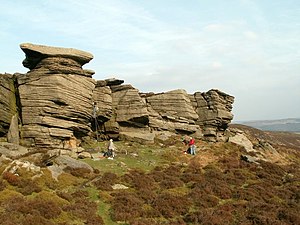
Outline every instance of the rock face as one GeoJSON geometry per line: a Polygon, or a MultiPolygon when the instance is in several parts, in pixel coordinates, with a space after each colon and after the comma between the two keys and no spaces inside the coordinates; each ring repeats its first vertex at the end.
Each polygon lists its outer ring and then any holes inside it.
{"type": "Polygon", "coordinates": [[[192,106],[189,96],[185,90],[176,90],[167,92],[148,96],[147,95],[146,99],[150,113],[150,126],[157,130],[166,130],[174,132],[180,131],[188,133],[194,133],[198,130],[200,130],[199,126],[194,123],[198,118],[197,114],[192,106]]]}
{"type": "Polygon", "coordinates": [[[31,69],[27,74],[18,76],[19,93],[22,110],[22,139],[27,146],[33,146],[47,148],[66,148],[65,142],[74,137],[78,139],[86,135],[91,131],[90,126],[92,107],[92,97],[95,86],[95,82],[91,77],[92,71],[83,70],[81,66],[92,59],[92,55],[79,50],[71,49],[58,48],[28,44],[20,44],[26,55],[23,65],[31,69]]]}
{"type": "Polygon", "coordinates": [[[231,113],[232,105],[234,101],[234,97],[215,89],[213,89],[204,93],[196,92],[192,97],[193,104],[197,113],[199,117],[196,122],[202,129],[204,137],[208,140],[213,140],[222,138],[226,129],[233,118],[233,114],[231,113]]]}
{"type": "Polygon", "coordinates": [[[107,86],[105,81],[97,81],[95,88],[93,92],[93,99],[96,104],[97,110],[95,111],[97,119],[100,123],[103,123],[111,119],[113,111],[112,110],[112,94],[111,89],[107,86]]]}
{"type": "Polygon", "coordinates": [[[82,69],[82,66],[90,61],[93,57],[90,53],[70,48],[59,48],[26,43],[20,45],[26,56],[23,65],[31,70],[25,74],[0,74],[0,137],[6,136],[15,143],[19,139],[13,140],[20,133],[20,143],[28,147],[51,150],[75,157],[79,154],[83,155],[84,149],[79,145],[84,136],[95,136],[91,131],[96,131],[97,136],[108,138],[122,139],[144,143],[150,143],[163,134],[185,134],[211,141],[224,141],[227,128],[233,117],[231,112],[234,97],[214,89],[207,92],[190,94],[180,89],[162,93],[141,93],[130,84],[124,84],[124,80],[113,78],[95,81],[92,77],[94,71],[82,69]]]}
{"type": "Polygon", "coordinates": [[[12,117],[17,113],[17,109],[15,83],[15,78],[13,75],[9,74],[0,74],[0,137],[6,135],[9,129],[12,117]]]}

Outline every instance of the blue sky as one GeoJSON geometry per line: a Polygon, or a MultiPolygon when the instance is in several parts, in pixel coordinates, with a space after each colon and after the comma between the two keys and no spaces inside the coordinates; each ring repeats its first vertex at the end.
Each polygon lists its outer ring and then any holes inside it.
{"type": "Polygon", "coordinates": [[[235,96],[235,100],[233,112],[236,120],[274,119],[300,117],[300,0],[294,0],[150,0],[43,0],[14,0],[8,1],[0,0],[1,5],[0,24],[0,73],[28,72],[22,65],[24,54],[19,47],[20,43],[26,42],[61,47],[69,47],[91,52],[95,58],[83,67],[96,71],[94,78],[98,80],[113,77],[124,79],[142,92],[162,92],[177,89],[185,89],[188,93],[203,92],[215,88],[235,96]]]}

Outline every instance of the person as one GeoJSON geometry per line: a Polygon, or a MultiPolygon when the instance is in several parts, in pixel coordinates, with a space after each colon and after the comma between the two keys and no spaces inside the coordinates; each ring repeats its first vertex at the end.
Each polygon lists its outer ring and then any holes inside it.
{"type": "Polygon", "coordinates": [[[99,109],[97,105],[97,102],[94,102],[93,105],[93,118],[96,118],[97,116],[97,112],[98,114],[99,109]]]}
{"type": "Polygon", "coordinates": [[[114,154],[115,150],[115,146],[113,142],[113,139],[110,139],[108,145],[107,153],[108,159],[113,159],[115,156],[115,152],[114,154]]]}
{"type": "Polygon", "coordinates": [[[195,140],[193,137],[190,137],[189,143],[188,146],[189,144],[190,154],[195,155],[196,154],[195,149],[196,151],[195,140]]]}

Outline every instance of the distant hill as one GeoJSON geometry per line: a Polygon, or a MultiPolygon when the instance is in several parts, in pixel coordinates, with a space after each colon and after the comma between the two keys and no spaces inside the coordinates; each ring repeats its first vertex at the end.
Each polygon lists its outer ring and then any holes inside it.
{"type": "Polygon", "coordinates": [[[265,120],[245,121],[237,121],[233,123],[236,124],[241,124],[253,127],[261,130],[268,131],[281,131],[296,132],[300,132],[300,118],[287,118],[289,119],[271,120],[265,120]]]}

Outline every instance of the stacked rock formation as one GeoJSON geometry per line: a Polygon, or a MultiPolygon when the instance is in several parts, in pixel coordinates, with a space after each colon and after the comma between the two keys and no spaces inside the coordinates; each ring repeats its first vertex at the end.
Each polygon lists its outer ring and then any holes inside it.
{"type": "Polygon", "coordinates": [[[233,117],[231,112],[234,97],[217,90],[212,90],[203,93],[199,92],[190,95],[184,90],[177,90],[161,93],[141,93],[135,88],[121,80],[113,78],[95,81],[92,77],[94,71],[82,69],[82,66],[90,61],[94,57],[89,53],[75,49],[51,47],[29,44],[21,44],[21,49],[25,52],[26,58],[23,62],[24,66],[31,70],[25,74],[0,74],[0,137],[7,136],[13,136],[12,131],[18,132],[18,121],[20,126],[21,142],[24,146],[46,149],[58,149],[64,153],[80,151],[80,140],[86,136],[93,136],[92,130],[100,132],[102,137],[131,140],[142,142],[153,142],[155,138],[163,133],[180,134],[187,134],[210,141],[224,141],[226,129],[233,117]]]}
{"type": "Polygon", "coordinates": [[[194,104],[195,109],[199,117],[196,122],[202,128],[205,139],[213,141],[217,139],[219,140],[224,137],[224,132],[233,118],[233,114],[231,113],[232,105],[234,101],[234,97],[217,90],[213,89],[204,93],[196,92],[192,97],[194,104]]]}
{"type": "Polygon", "coordinates": [[[114,83],[108,84],[107,80],[101,82],[106,84],[112,92],[112,117],[106,122],[102,124],[104,128],[102,131],[111,137],[138,141],[143,142],[153,142],[156,133],[168,131],[168,132],[184,134],[191,134],[209,141],[224,141],[224,134],[233,117],[231,111],[234,98],[218,90],[213,90],[203,93],[198,92],[192,95],[187,94],[185,90],[175,90],[163,93],[153,94],[155,93],[139,93],[139,91],[130,85],[123,85],[123,81],[115,79],[114,83]]]}
{"type": "Polygon", "coordinates": [[[172,132],[194,133],[198,130],[200,130],[199,126],[194,123],[198,118],[198,116],[191,104],[189,96],[185,90],[175,90],[164,93],[149,95],[145,98],[150,108],[152,108],[151,112],[155,112],[150,115],[150,126],[157,130],[168,130],[172,132]]]}
{"type": "Polygon", "coordinates": [[[92,97],[95,86],[95,82],[92,78],[93,72],[89,70],[83,70],[82,66],[93,58],[92,54],[74,49],[59,48],[28,44],[21,44],[21,49],[26,53],[26,58],[23,62],[24,66],[30,69],[28,73],[18,77],[18,86],[22,111],[22,138],[26,146],[35,146],[49,148],[67,149],[76,147],[76,143],[70,143],[69,140],[75,140],[87,135],[91,131],[90,125],[92,106],[92,97]]]}

